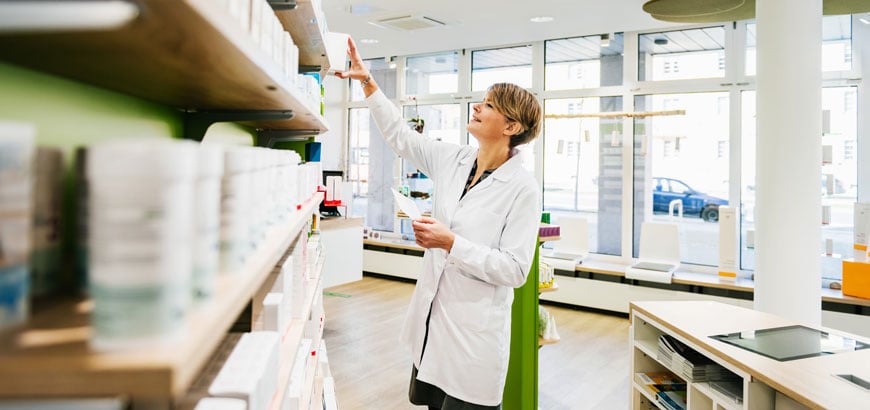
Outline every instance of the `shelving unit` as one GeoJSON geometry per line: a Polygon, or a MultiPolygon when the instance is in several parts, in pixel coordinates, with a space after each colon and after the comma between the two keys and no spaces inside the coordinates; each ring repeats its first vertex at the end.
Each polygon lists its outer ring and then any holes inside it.
{"type": "MultiPolygon", "coordinates": [[[[321,254],[314,268],[315,278],[309,285],[305,292],[306,298],[303,304],[305,310],[302,315],[303,319],[296,318],[292,320],[287,332],[282,337],[280,352],[281,361],[279,369],[278,387],[268,409],[275,410],[281,409],[291,372],[295,364],[296,349],[303,338],[304,325],[311,313],[322,282],[322,271],[325,260],[325,255],[321,254]]],[[[323,323],[321,322],[317,337],[312,340],[312,348],[319,348],[323,330],[323,323]]],[[[302,385],[311,387],[305,391],[314,390],[314,371],[309,368],[310,378],[302,385]]],[[[317,362],[312,359],[308,366],[314,366],[317,362]]],[[[303,404],[306,396],[303,393],[303,404]]]]}
{"type": "MultiPolygon", "coordinates": [[[[105,88],[184,110],[249,112],[256,111],[292,111],[293,117],[289,119],[268,119],[238,120],[243,124],[260,129],[289,129],[310,132],[313,136],[327,131],[328,127],[321,114],[309,110],[280,70],[279,65],[258,48],[252,38],[213,0],[138,0],[142,12],[136,20],[118,30],[94,32],[62,32],[38,34],[0,35],[0,60],[105,88]]],[[[321,50],[307,47],[300,46],[300,61],[319,61],[321,50]]],[[[278,12],[285,24],[297,25],[296,17],[286,17],[295,11],[278,12]]],[[[293,35],[296,43],[323,42],[318,32],[318,38],[310,40],[293,35]]]]}
{"type": "Polygon", "coordinates": [[[296,0],[296,9],[275,12],[284,27],[291,35],[296,42],[300,55],[299,65],[309,71],[324,71],[330,68],[324,39],[322,34],[323,22],[316,14],[310,0],[296,0]]]}
{"type": "MultiPolygon", "coordinates": [[[[862,350],[789,361],[778,361],[710,338],[711,335],[792,325],[797,324],[777,316],[717,302],[693,301],[631,302],[630,348],[632,357],[631,376],[631,409],[647,408],[645,402],[657,403],[651,392],[634,380],[636,373],[668,370],[680,377],[679,369],[670,368],[670,364],[658,359],[658,338],[663,335],[669,335],[738,376],[743,386],[742,404],[715,390],[706,382],[687,380],[688,410],[764,410],[778,408],[798,409],[819,408],[860,408],[870,401],[870,391],[836,379],[835,374],[865,374],[870,362],[870,351],[862,350]]],[[[828,329],[821,330],[837,333],[828,329]]]]}
{"type": "MultiPolygon", "coordinates": [[[[305,202],[287,224],[275,227],[241,272],[219,277],[214,301],[191,314],[187,323],[186,336],[176,345],[131,351],[105,352],[93,352],[88,345],[89,328],[88,315],[90,304],[87,300],[68,300],[44,311],[35,312],[26,327],[16,332],[6,332],[0,340],[0,397],[50,397],[127,396],[137,399],[170,402],[181,397],[186,392],[206,361],[221,341],[221,336],[229,329],[280,258],[322,200],[322,194],[316,193],[305,202]]],[[[294,339],[292,335],[286,339],[287,343],[294,339]]]]}

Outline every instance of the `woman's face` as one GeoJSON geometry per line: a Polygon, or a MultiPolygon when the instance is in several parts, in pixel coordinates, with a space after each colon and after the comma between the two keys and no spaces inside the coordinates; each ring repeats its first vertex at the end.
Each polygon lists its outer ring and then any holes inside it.
{"type": "Polygon", "coordinates": [[[482,103],[473,104],[473,111],[467,127],[468,132],[472,134],[481,144],[487,141],[497,142],[503,139],[505,143],[509,143],[509,135],[506,134],[509,121],[507,117],[495,109],[491,103],[487,94],[482,103]]]}

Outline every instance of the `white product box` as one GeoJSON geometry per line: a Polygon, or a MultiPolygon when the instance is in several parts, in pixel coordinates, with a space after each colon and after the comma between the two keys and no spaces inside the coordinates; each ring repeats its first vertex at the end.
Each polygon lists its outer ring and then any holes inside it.
{"type": "Polygon", "coordinates": [[[738,243],[739,229],[738,207],[719,206],[719,268],[718,270],[719,278],[723,280],[734,280],[741,275],[739,268],[739,247],[738,243]]]}
{"type": "Polygon", "coordinates": [[[346,71],[347,61],[348,40],[349,35],[343,33],[331,32],[327,32],[324,41],[327,53],[327,59],[330,67],[328,72],[329,76],[338,71],[346,71]]]}
{"type": "Polygon", "coordinates": [[[228,398],[222,398],[206,397],[198,401],[194,409],[195,410],[247,410],[247,403],[243,400],[228,398]]]}
{"type": "Polygon", "coordinates": [[[857,262],[868,262],[868,245],[870,238],[870,203],[862,202],[857,202],[854,204],[853,217],[853,227],[854,231],[853,248],[853,259],[857,262]]]}
{"type": "Polygon", "coordinates": [[[823,145],[822,148],[822,164],[831,164],[833,161],[833,146],[831,145],[823,145]]]}
{"type": "Polygon", "coordinates": [[[261,47],[262,41],[262,15],[263,9],[269,7],[266,0],[249,0],[251,4],[250,5],[251,12],[250,17],[249,31],[256,45],[261,47]]]}
{"type": "Polygon", "coordinates": [[[324,410],[337,410],[338,408],[335,391],[334,380],[332,377],[323,377],[323,406],[324,410]]]}
{"type": "Polygon", "coordinates": [[[312,340],[308,339],[302,339],[297,351],[286,392],[283,405],[283,410],[299,410],[305,408],[302,403],[303,389],[307,379],[308,358],[310,357],[312,340]]]}
{"type": "Polygon", "coordinates": [[[283,294],[279,293],[268,293],[263,301],[263,330],[268,331],[273,331],[278,332],[279,335],[283,335],[287,328],[288,322],[286,315],[286,310],[284,309],[283,294]]]}
{"type": "Polygon", "coordinates": [[[215,397],[237,398],[246,401],[248,409],[263,409],[268,407],[277,386],[280,336],[275,332],[261,331],[244,334],[234,349],[208,389],[208,393],[215,397]]]}

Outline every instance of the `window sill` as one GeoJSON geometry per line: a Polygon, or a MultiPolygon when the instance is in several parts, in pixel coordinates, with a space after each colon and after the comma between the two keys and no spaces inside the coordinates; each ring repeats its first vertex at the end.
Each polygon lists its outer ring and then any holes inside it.
{"type": "MultiPolygon", "coordinates": [[[[754,293],[754,280],[746,278],[742,278],[732,281],[720,279],[717,275],[706,273],[678,270],[674,273],[672,284],[693,287],[741,292],[750,295],[754,293]]],[[[627,282],[636,282],[624,277],[625,270],[628,265],[621,263],[596,259],[595,256],[591,256],[575,267],[575,274],[580,273],[590,274],[588,279],[596,279],[593,275],[606,275],[610,281],[617,280],[627,282]]],[[[841,290],[821,288],[822,301],[837,304],[870,307],[870,299],[866,299],[843,295],[841,290]]],[[[423,248],[410,241],[394,240],[382,240],[366,239],[363,244],[380,247],[417,251],[422,252],[423,248]]]]}

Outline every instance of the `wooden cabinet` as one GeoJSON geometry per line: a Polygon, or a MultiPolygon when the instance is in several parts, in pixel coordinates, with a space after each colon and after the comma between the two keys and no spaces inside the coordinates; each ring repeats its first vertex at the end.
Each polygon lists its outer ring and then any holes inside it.
{"type": "MultiPolygon", "coordinates": [[[[309,109],[281,67],[281,63],[265,53],[243,27],[227,13],[218,0],[136,0],[140,13],[134,21],[118,29],[105,31],[45,32],[29,34],[0,33],[0,61],[92,85],[179,110],[187,117],[206,112],[221,121],[232,121],[261,130],[287,130],[310,136],[326,132],[329,126],[318,111],[309,109]]],[[[308,223],[323,199],[319,191],[306,200],[288,222],[272,227],[240,272],[219,277],[213,302],[193,312],[185,324],[185,337],[176,346],[114,352],[94,352],[89,348],[91,302],[86,299],[71,299],[39,305],[24,327],[0,333],[0,399],[119,397],[129,398],[135,408],[178,408],[238,318],[254,300],[295,238],[307,234],[308,223]]],[[[299,61],[313,69],[327,69],[324,42],[320,29],[295,32],[297,28],[312,25],[312,3],[300,0],[297,10],[275,12],[285,30],[292,32],[301,52],[299,61]]],[[[322,262],[312,265],[314,279],[304,292],[305,317],[312,316],[320,300],[322,262]]],[[[303,336],[304,319],[294,319],[282,340],[280,350],[295,352],[303,336]]],[[[278,386],[270,408],[280,408],[293,360],[281,362],[278,386]]]]}
{"type": "MultiPolygon", "coordinates": [[[[687,381],[687,398],[688,410],[728,410],[805,409],[853,409],[866,407],[870,400],[870,391],[836,378],[836,374],[852,374],[864,377],[870,376],[870,350],[867,349],[788,361],[779,361],[709,338],[714,335],[794,325],[798,324],[781,317],[723,303],[702,301],[645,301],[631,303],[630,353],[632,357],[631,376],[631,409],[645,409],[651,404],[662,409],[667,408],[655,402],[655,394],[635,379],[636,373],[668,370],[678,375],[680,371],[658,354],[658,340],[663,335],[669,335],[737,376],[742,389],[741,401],[737,401],[713,388],[710,383],[687,381]]],[[[820,329],[835,334],[842,332],[820,329]]],[[[847,336],[864,341],[856,336],[847,336]]]]}
{"type": "MultiPolygon", "coordinates": [[[[160,403],[161,407],[183,398],[216,347],[272,271],[294,238],[300,234],[323,197],[317,193],[311,197],[288,223],[274,228],[240,273],[220,276],[213,303],[194,312],[187,322],[185,339],[177,346],[120,352],[94,352],[88,347],[89,327],[88,320],[89,304],[88,300],[70,300],[35,314],[23,329],[3,334],[0,340],[0,398],[25,398],[129,396],[136,402],[160,403]]],[[[302,337],[303,322],[294,320],[281,349],[295,349],[302,337]]],[[[320,288],[317,280],[306,290],[304,305],[310,312],[320,288]]],[[[288,364],[281,364],[282,374],[288,364]]],[[[278,381],[286,385],[285,376],[278,381]]],[[[315,269],[323,268],[321,260],[315,269]]]]}
{"type": "MultiPolygon", "coordinates": [[[[0,60],[105,88],[184,110],[209,111],[293,111],[292,119],[251,118],[237,121],[260,129],[302,130],[314,135],[325,132],[329,127],[320,113],[311,111],[283,73],[278,62],[268,56],[257,46],[252,37],[214,0],[139,0],[140,14],[134,21],[116,30],[0,35],[0,60]]],[[[293,37],[300,49],[300,61],[321,68],[326,61],[324,44],[319,30],[303,30],[304,37],[293,37]]],[[[310,2],[301,1],[297,10],[277,12],[285,29],[312,26],[309,16],[313,14],[310,2]]]]}

